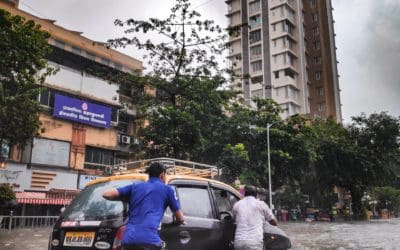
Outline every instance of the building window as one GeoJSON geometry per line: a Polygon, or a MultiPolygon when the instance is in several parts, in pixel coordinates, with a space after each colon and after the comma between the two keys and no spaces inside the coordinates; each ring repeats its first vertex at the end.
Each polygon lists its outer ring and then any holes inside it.
{"type": "Polygon", "coordinates": [[[251,78],[251,83],[254,84],[258,83],[262,83],[263,79],[263,77],[261,74],[260,76],[256,76],[251,78]]]}
{"type": "Polygon", "coordinates": [[[254,31],[250,33],[250,44],[255,43],[259,41],[261,41],[261,30],[256,30],[258,31],[254,31]]]}
{"type": "Polygon", "coordinates": [[[317,80],[321,80],[321,73],[322,72],[318,71],[316,72],[315,73],[315,79],[317,80]]]}
{"type": "Polygon", "coordinates": [[[282,31],[285,32],[289,33],[289,34],[293,35],[294,27],[291,23],[287,21],[283,21],[282,24],[282,31]]]}
{"type": "Polygon", "coordinates": [[[114,165],[114,151],[98,148],[87,146],[85,152],[85,168],[90,169],[104,169],[105,166],[109,166],[114,165]]]}
{"type": "Polygon", "coordinates": [[[72,46],[71,50],[74,54],[81,55],[82,52],[80,48],[73,46],[72,46]]]}
{"type": "Polygon", "coordinates": [[[95,61],[96,55],[89,52],[86,52],[86,57],[91,60],[95,61]]]}
{"type": "Polygon", "coordinates": [[[317,13],[313,13],[312,16],[312,20],[315,22],[319,21],[318,20],[318,14],[317,13]]]}
{"type": "Polygon", "coordinates": [[[285,12],[286,12],[288,17],[292,19],[294,19],[294,15],[295,13],[289,6],[285,5],[285,12]]]}
{"type": "Polygon", "coordinates": [[[319,34],[319,27],[316,27],[312,29],[313,34],[314,36],[318,36],[319,34]]]}
{"type": "Polygon", "coordinates": [[[316,65],[320,65],[322,62],[322,60],[320,56],[316,56],[318,57],[314,57],[314,61],[316,65]]]}
{"type": "Polygon", "coordinates": [[[252,71],[253,72],[261,71],[262,69],[262,61],[260,61],[262,60],[251,63],[252,71]]]}
{"type": "Polygon", "coordinates": [[[276,47],[277,45],[277,40],[275,39],[276,40],[272,40],[273,44],[273,47],[276,47]]]}
{"type": "Polygon", "coordinates": [[[277,64],[277,60],[278,56],[277,55],[273,55],[273,58],[274,64],[277,64]]]}
{"type": "Polygon", "coordinates": [[[249,9],[249,13],[252,14],[258,12],[260,9],[260,1],[255,1],[251,3],[250,2],[249,9]]]}
{"type": "Polygon", "coordinates": [[[288,76],[294,79],[296,78],[295,73],[296,72],[291,71],[293,70],[287,69],[285,71],[285,76],[288,76]]]}
{"type": "Polygon", "coordinates": [[[259,26],[261,22],[261,16],[259,15],[255,15],[257,16],[253,16],[249,18],[250,23],[250,27],[253,28],[255,28],[259,26]]]}
{"type": "Polygon", "coordinates": [[[276,24],[274,24],[272,25],[273,31],[276,31],[276,24]]]}
{"type": "Polygon", "coordinates": [[[314,43],[314,49],[316,50],[320,50],[321,46],[320,42],[318,41],[314,43]]]}
{"type": "Polygon", "coordinates": [[[316,89],[319,96],[324,96],[324,88],[322,87],[317,87],[316,89]]]}
{"type": "Polygon", "coordinates": [[[108,66],[110,65],[110,60],[103,58],[101,58],[101,63],[108,66]]]}
{"type": "Polygon", "coordinates": [[[261,55],[262,53],[262,49],[261,45],[258,45],[250,48],[250,53],[252,57],[256,57],[261,55]]]}
{"type": "Polygon", "coordinates": [[[311,4],[311,8],[314,8],[312,9],[316,8],[316,0],[310,0],[311,4]]]}
{"type": "Polygon", "coordinates": [[[53,108],[54,106],[54,90],[46,88],[47,89],[42,90],[39,95],[39,101],[40,105],[47,107],[53,108]]]}
{"type": "Polygon", "coordinates": [[[276,88],[275,91],[275,93],[277,97],[280,96],[280,88],[276,88]]]}
{"type": "Polygon", "coordinates": [[[275,71],[274,73],[275,79],[278,79],[279,77],[279,71],[275,71]]]}
{"type": "Polygon", "coordinates": [[[114,63],[114,68],[120,71],[122,71],[122,65],[117,63],[114,63]]]}
{"type": "Polygon", "coordinates": [[[325,111],[325,103],[318,103],[318,111],[320,112],[325,111]]]}
{"type": "Polygon", "coordinates": [[[285,53],[284,56],[284,63],[287,64],[287,63],[291,65],[292,66],[294,66],[294,60],[295,60],[293,56],[294,55],[292,55],[289,53],[285,53]]]}
{"type": "Polygon", "coordinates": [[[54,43],[55,47],[57,47],[63,49],[64,49],[66,44],[62,41],[55,39],[54,38],[54,43]]]}

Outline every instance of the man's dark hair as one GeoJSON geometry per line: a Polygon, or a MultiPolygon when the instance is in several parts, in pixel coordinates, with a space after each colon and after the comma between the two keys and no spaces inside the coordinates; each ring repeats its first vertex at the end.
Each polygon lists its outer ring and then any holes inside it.
{"type": "Polygon", "coordinates": [[[256,197],[257,195],[257,190],[255,186],[250,185],[246,185],[244,188],[244,195],[247,196],[252,196],[256,197]]]}
{"type": "Polygon", "coordinates": [[[149,165],[145,172],[149,174],[149,177],[157,177],[157,179],[160,175],[161,174],[166,172],[166,168],[165,165],[159,162],[154,162],[149,165]]]}

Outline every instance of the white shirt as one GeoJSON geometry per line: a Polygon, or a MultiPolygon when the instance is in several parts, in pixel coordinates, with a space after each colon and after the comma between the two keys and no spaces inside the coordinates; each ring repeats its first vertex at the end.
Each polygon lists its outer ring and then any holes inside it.
{"type": "Polygon", "coordinates": [[[259,200],[252,196],[246,196],[245,198],[239,201],[234,205],[233,210],[233,214],[237,224],[235,236],[235,241],[263,241],[263,223],[270,220],[275,219],[272,212],[265,202],[259,200]]]}

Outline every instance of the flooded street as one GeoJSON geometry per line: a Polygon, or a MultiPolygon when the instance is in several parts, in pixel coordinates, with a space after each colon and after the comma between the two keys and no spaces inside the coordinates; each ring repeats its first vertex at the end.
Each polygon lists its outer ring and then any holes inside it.
{"type": "Polygon", "coordinates": [[[362,222],[354,222],[326,223],[322,222],[306,223],[286,223],[280,225],[282,229],[286,231],[291,238],[293,247],[293,249],[400,249],[400,219],[393,219],[391,220],[385,220],[362,222]]]}
{"type": "MultiPolygon", "coordinates": [[[[292,249],[389,249],[400,249],[400,219],[363,222],[349,222],[327,223],[320,222],[308,223],[301,222],[297,223],[281,223],[280,226],[291,238],[293,246],[292,249]]],[[[25,249],[38,250],[46,250],[47,246],[50,229],[26,229],[24,230],[17,230],[11,233],[5,232],[0,232],[0,249],[6,249],[21,250],[25,249]]]]}

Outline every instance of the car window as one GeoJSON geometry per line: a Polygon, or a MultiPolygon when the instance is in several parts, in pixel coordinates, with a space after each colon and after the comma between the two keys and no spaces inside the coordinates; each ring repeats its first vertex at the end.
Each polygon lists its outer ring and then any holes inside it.
{"type": "Polygon", "coordinates": [[[229,199],[232,206],[233,207],[236,202],[239,201],[239,198],[233,194],[229,192],[227,192],[228,194],[229,199]]]}
{"type": "Polygon", "coordinates": [[[204,218],[213,218],[213,214],[209,194],[207,188],[191,187],[177,187],[177,191],[182,209],[185,216],[190,216],[204,218]]]}
{"type": "Polygon", "coordinates": [[[213,188],[213,192],[215,199],[219,212],[231,211],[233,210],[233,206],[239,199],[234,195],[228,191],[221,189],[213,188]]]}
{"type": "Polygon", "coordinates": [[[111,188],[116,188],[135,183],[140,181],[126,180],[117,180],[115,181],[103,182],[86,187],[73,201],[67,208],[61,216],[64,217],[64,220],[97,220],[114,219],[119,217],[123,215],[124,205],[122,201],[111,201],[105,200],[102,196],[103,192],[111,188]]]}

